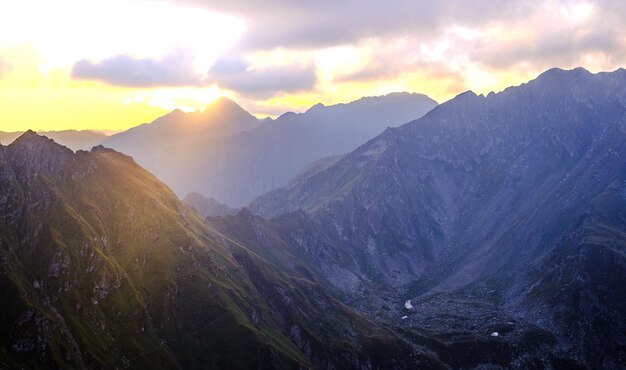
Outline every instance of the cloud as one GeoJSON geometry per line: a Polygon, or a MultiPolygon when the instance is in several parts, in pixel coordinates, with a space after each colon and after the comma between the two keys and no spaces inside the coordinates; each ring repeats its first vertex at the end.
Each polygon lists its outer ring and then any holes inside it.
{"type": "Polygon", "coordinates": [[[136,88],[169,87],[195,86],[199,87],[217,84],[224,89],[232,90],[240,94],[265,98],[273,96],[277,94],[309,90],[315,87],[317,79],[314,64],[296,64],[253,68],[240,56],[218,58],[207,73],[200,73],[194,67],[194,59],[190,53],[182,52],[171,52],[160,59],[137,59],[127,55],[118,55],[95,63],[87,60],[80,60],[74,64],[71,74],[75,79],[100,81],[111,85],[136,88]]]}
{"type": "Polygon", "coordinates": [[[139,87],[166,86],[207,86],[214,84],[252,100],[298,93],[305,99],[331,94],[356,86],[383,92],[392,86],[430,93],[437,77],[445,82],[446,89],[438,88],[440,101],[459,92],[452,89],[497,90],[528,78],[550,67],[572,68],[579,65],[595,71],[613,69],[626,63],[626,37],[622,31],[626,26],[626,3],[622,0],[522,0],[518,1],[480,0],[444,0],[433,2],[406,0],[385,1],[381,0],[304,1],[282,0],[243,0],[230,2],[214,0],[160,0],[173,5],[222,15],[245,22],[245,30],[237,43],[204,58],[204,64],[193,61],[191,56],[177,53],[158,59],[137,59],[122,55],[96,63],[85,60],[76,63],[73,75],[78,78],[96,79],[117,85],[139,87]],[[237,57],[221,57],[207,70],[214,58],[225,50],[237,57]]]}
{"type": "Polygon", "coordinates": [[[196,72],[193,66],[193,56],[186,52],[177,51],[169,53],[159,60],[150,58],[138,59],[128,55],[118,55],[95,63],[85,59],[77,61],[73,66],[71,73],[73,78],[83,80],[97,80],[111,85],[136,88],[198,86],[204,83],[202,76],[196,72]]]}
{"type": "Polygon", "coordinates": [[[339,73],[334,76],[333,80],[338,83],[356,81],[364,82],[382,79],[393,79],[407,72],[413,71],[417,69],[424,70],[429,69],[442,68],[442,66],[435,65],[422,56],[419,50],[414,45],[419,43],[419,41],[405,38],[400,42],[393,42],[393,40],[378,40],[362,43],[360,47],[365,62],[361,65],[355,68],[339,73]]]}
{"type": "Polygon", "coordinates": [[[267,97],[282,93],[286,93],[310,90],[314,88],[317,80],[314,64],[298,64],[266,67],[252,68],[242,59],[238,57],[223,57],[215,62],[209,72],[208,76],[209,80],[215,82],[222,88],[228,89],[244,95],[254,95],[258,97],[267,97]]]}
{"type": "Polygon", "coordinates": [[[248,64],[242,58],[238,57],[223,57],[216,60],[212,66],[209,72],[215,75],[224,75],[237,74],[245,72],[248,68],[248,64]]]}
{"type": "Polygon", "coordinates": [[[621,16],[616,18],[608,13],[619,12],[626,12],[626,5],[602,8],[597,5],[588,9],[586,16],[575,21],[563,21],[559,22],[559,18],[563,19],[564,13],[558,17],[553,15],[559,11],[553,7],[548,7],[549,12],[543,13],[536,13],[533,18],[528,19],[527,24],[520,22],[511,26],[510,32],[523,36],[510,38],[500,37],[486,37],[481,43],[477,43],[474,49],[468,57],[472,60],[477,61],[490,68],[502,69],[521,64],[541,65],[547,68],[554,66],[574,66],[583,64],[587,56],[594,55],[596,60],[600,60],[613,64],[619,64],[626,61],[626,37],[619,31],[626,26],[626,22],[621,16]],[[528,23],[534,25],[529,28],[528,23]]]}
{"type": "MultiPolygon", "coordinates": [[[[271,0],[266,1],[248,0],[226,2],[217,0],[182,0],[182,2],[241,17],[246,20],[247,30],[239,44],[240,50],[268,50],[279,48],[305,51],[341,45],[357,45],[372,39],[385,40],[410,39],[413,53],[423,44],[435,42],[445,36],[448,30],[455,27],[482,30],[496,28],[501,35],[483,34],[479,40],[456,40],[457,53],[467,56],[470,62],[480,62],[486,67],[503,67],[516,65],[521,59],[526,63],[582,63],[584,54],[593,52],[617,64],[624,61],[626,42],[623,31],[626,26],[626,3],[622,0],[556,0],[546,1],[452,0],[430,1],[400,0],[375,0],[311,1],[271,0]]],[[[354,78],[370,78],[378,74],[384,75],[384,69],[356,72],[354,78]]]]}
{"type": "Polygon", "coordinates": [[[453,24],[472,26],[485,23],[495,19],[502,20],[522,18],[536,7],[536,1],[522,0],[513,2],[489,0],[450,0],[432,1],[398,0],[391,2],[387,0],[353,0],[333,1],[329,0],[313,1],[271,0],[267,1],[247,0],[226,2],[217,0],[187,0],[183,2],[220,12],[224,12],[245,18],[248,30],[242,41],[242,48],[256,50],[280,47],[287,48],[316,48],[353,43],[367,38],[419,34],[424,37],[435,37],[446,25],[453,24]]]}
{"type": "Polygon", "coordinates": [[[470,89],[498,88],[497,84],[518,81],[510,78],[514,71],[525,78],[552,67],[572,68],[578,66],[584,66],[593,70],[611,70],[626,63],[626,37],[620,30],[626,27],[626,20],[620,15],[626,13],[626,3],[609,1],[586,2],[550,1],[541,4],[523,17],[504,22],[495,18],[491,21],[474,27],[467,27],[451,24],[435,38],[424,38],[419,34],[367,40],[359,44],[368,60],[353,69],[334,76],[334,82],[339,83],[355,81],[379,81],[405,77],[408,73],[438,71],[465,80],[464,87],[470,89]],[[498,72],[502,74],[501,82],[496,81],[498,72]],[[491,81],[485,79],[489,74],[491,81]]]}

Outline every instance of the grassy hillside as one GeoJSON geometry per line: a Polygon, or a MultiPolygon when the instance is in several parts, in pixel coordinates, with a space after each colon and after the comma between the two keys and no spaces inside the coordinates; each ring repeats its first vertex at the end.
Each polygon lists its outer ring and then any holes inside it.
{"type": "Polygon", "coordinates": [[[285,274],[243,246],[227,240],[204,224],[197,214],[178,200],[170,190],[126,156],[100,147],[88,152],[74,153],[30,131],[7,147],[0,147],[0,253],[2,260],[0,280],[0,298],[5,303],[0,311],[3,324],[0,330],[0,363],[2,367],[122,368],[126,367],[189,368],[258,368],[359,367],[365,364],[382,364],[386,367],[405,367],[418,362],[414,348],[336,301],[316,284],[301,277],[285,274]]]}

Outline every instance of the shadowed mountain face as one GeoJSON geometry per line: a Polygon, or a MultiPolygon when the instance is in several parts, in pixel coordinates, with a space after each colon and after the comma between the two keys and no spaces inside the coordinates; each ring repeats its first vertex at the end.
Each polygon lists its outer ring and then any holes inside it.
{"type": "Polygon", "coordinates": [[[423,354],[417,347],[338,302],[316,283],[308,270],[283,272],[244,246],[224,237],[208,226],[165,186],[137,165],[131,158],[100,146],[88,152],[80,151],[76,153],[30,131],[6,147],[0,146],[0,298],[3,303],[0,309],[0,368],[185,368],[405,368],[419,366],[437,366],[438,362],[423,354]]]}
{"type": "Polygon", "coordinates": [[[423,118],[395,129],[390,129],[321,171],[297,178],[285,187],[262,196],[251,204],[252,211],[265,216],[285,215],[273,219],[269,228],[276,231],[288,254],[297,256],[356,306],[372,314],[397,317],[406,312],[402,325],[444,333],[478,335],[498,325],[502,343],[518,338],[517,328],[533,323],[550,333],[558,344],[558,352],[587,367],[623,368],[626,360],[626,298],[622,284],[626,277],[626,70],[594,75],[582,69],[567,71],[553,69],[526,84],[484,97],[467,92],[433,110],[423,118]],[[406,300],[411,300],[412,310],[401,307],[406,300]]]}
{"type": "MultiPolygon", "coordinates": [[[[284,185],[308,164],[319,159],[348,152],[377,135],[390,126],[394,127],[420,117],[435,106],[436,102],[424,95],[401,93],[379,97],[365,98],[351,103],[331,106],[316,105],[303,114],[288,113],[273,121],[267,121],[256,128],[231,135],[215,135],[211,138],[193,135],[174,142],[162,137],[161,131],[152,128],[157,122],[139,127],[113,137],[103,145],[131,155],[142,165],[171,187],[181,197],[191,192],[196,192],[230,206],[244,206],[261,194],[284,185]]],[[[159,125],[163,127],[180,127],[173,118],[159,125]]],[[[230,119],[220,121],[225,126],[235,125],[238,121],[230,119]]]]}
{"type": "MultiPolygon", "coordinates": [[[[62,131],[40,131],[39,134],[46,136],[52,139],[56,142],[73,150],[88,150],[106,140],[107,136],[102,133],[94,131],[86,130],[79,131],[75,130],[64,130],[62,131]]],[[[7,145],[23,134],[23,132],[0,132],[0,144],[7,145]]]]}

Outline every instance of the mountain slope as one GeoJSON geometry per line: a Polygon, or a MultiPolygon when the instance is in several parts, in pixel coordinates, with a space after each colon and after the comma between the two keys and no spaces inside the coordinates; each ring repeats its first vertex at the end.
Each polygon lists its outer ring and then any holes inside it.
{"type": "Polygon", "coordinates": [[[300,274],[286,274],[243,246],[227,239],[207,226],[165,186],[137,165],[131,158],[102,147],[76,153],[30,131],[8,146],[0,149],[0,297],[4,303],[0,311],[3,324],[0,330],[0,367],[19,368],[114,368],[127,367],[188,368],[349,368],[370,367],[403,368],[436,362],[388,330],[364,318],[335,300],[315,283],[300,274]]]}
{"type": "Polygon", "coordinates": [[[208,218],[208,222],[225,235],[244,244],[277,266],[283,271],[305,272],[311,279],[318,280],[322,286],[334,292],[350,305],[357,306],[393,328],[399,335],[420,348],[426,349],[431,355],[446,366],[465,369],[480,368],[521,368],[548,367],[576,369],[581,367],[577,360],[571,358],[571,354],[562,350],[554,334],[535,324],[532,320],[515,318],[492,303],[478,300],[460,294],[441,300],[441,295],[426,302],[413,302],[414,307],[406,308],[407,301],[398,299],[390,291],[395,287],[375,286],[367,298],[382,302],[379,312],[373,312],[346,292],[352,287],[348,279],[342,287],[333,286],[333,281],[326,280],[325,276],[332,276],[333,270],[319,270],[319,259],[333,259],[336,264],[349,268],[354,261],[349,254],[334,246],[336,241],[302,212],[286,214],[270,220],[253,215],[245,208],[236,215],[208,218]],[[490,335],[496,331],[501,334],[497,337],[490,335]]]}
{"type": "Polygon", "coordinates": [[[626,305],[616,281],[623,281],[626,250],[622,210],[613,206],[624,203],[626,172],[626,72],[622,69],[609,73],[592,74],[582,69],[568,71],[553,69],[526,84],[484,97],[467,92],[433,110],[424,117],[396,129],[390,129],[315,175],[296,179],[287,186],[262,196],[251,204],[252,211],[270,217],[304,209],[306,223],[323,234],[302,240],[296,239],[297,229],[287,231],[291,254],[305,253],[318,273],[359,303],[365,311],[379,312],[385,296],[400,302],[413,298],[413,305],[432,313],[431,321],[423,319],[430,314],[410,315],[406,322],[417,327],[439,323],[438,331],[447,331],[452,324],[477,323],[473,306],[479,302],[495,304],[492,312],[513,319],[533,317],[556,336],[567,353],[589,367],[621,368],[626,360],[625,316],[626,305]],[[455,312],[468,312],[451,323],[440,314],[455,306],[455,312]],[[616,323],[610,334],[602,337],[602,324],[607,322],[616,323]],[[583,320],[578,330],[570,330],[579,312],[583,320]],[[552,271],[550,277],[542,276],[542,271],[552,271]]]}
{"type": "Polygon", "coordinates": [[[228,136],[187,140],[171,147],[160,146],[156,152],[154,146],[145,149],[155,154],[154,160],[143,159],[142,155],[136,156],[125,148],[110,142],[105,145],[134,156],[144,166],[172,188],[181,197],[193,191],[233,207],[245,205],[256,197],[268,191],[284,185],[308,164],[325,157],[346,153],[383,131],[386,127],[399,125],[421,116],[435,106],[436,102],[424,95],[402,93],[378,97],[364,98],[354,102],[326,107],[318,104],[303,114],[287,113],[273,121],[266,122],[254,129],[228,136]]]}

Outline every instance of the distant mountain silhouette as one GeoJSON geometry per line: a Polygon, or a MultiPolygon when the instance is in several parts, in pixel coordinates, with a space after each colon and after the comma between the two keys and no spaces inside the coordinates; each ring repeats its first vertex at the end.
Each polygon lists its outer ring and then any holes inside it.
{"type": "Polygon", "coordinates": [[[24,133],[22,132],[6,132],[0,131],[0,144],[4,145],[8,145],[21,135],[24,133]]]}
{"type": "MultiPolygon", "coordinates": [[[[78,150],[88,150],[106,140],[108,136],[100,132],[89,130],[64,130],[60,131],[39,131],[38,134],[46,136],[54,140],[58,143],[67,147],[75,151],[78,150]]],[[[7,145],[24,133],[22,132],[0,132],[0,144],[7,145]]]]}
{"type": "MultiPolygon", "coordinates": [[[[308,164],[319,159],[348,152],[380,133],[387,127],[393,127],[420,117],[435,106],[436,102],[421,94],[398,93],[379,97],[364,98],[348,104],[341,104],[326,107],[319,104],[302,114],[287,113],[272,121],[267,121],[253,129],[226,136],[208,138],[197,135],[186,137],[175,145],[161,145],[160,132],[154,129],[156,137],[144,134],[153,124],[142,126],[142,132],[120,134],[104,144],[133,156],[143,165],[182,196],[190,192],[196,192],[231,206],[245,205],[256,197],[268,191],[284,185],[308,164]],[[123,137],[129,140],[122,146],[119,141],[123,137]]],[[[223,125],[231,125],[230,121],[223,121],[223,125]]]]}
{"type": "Polygon", "coordinates": [[[251,129],[258,125],[260,121],[247,112],[232,100],[222,97],[207,105],[204,110],[188,113],[179,110],[175,110],[157,119],[150,123],[137,126],[123,132],[113,135],[101,143],[106,147],[112,148],[131,156],[139,163],[152,171],[159,176],[163,174],[155,170],[161,168],[160,157],[173,146],[180,145],[184,146],[188,143],[195,140],[206,140],[212,138],[220,137],[251,129]]]}
{"type": "Polygon", "coordinates": [[[231,208],[225,205],[219,203],[212,198],[206,198],[200,194],[191,192],[184,197],[184,202],[193,208],[201,215],[204,217],[209,217],[231,215],[237,214],[239,210],[231,208]]]}

